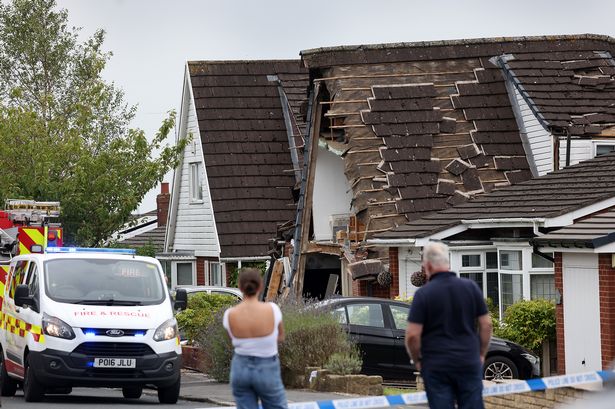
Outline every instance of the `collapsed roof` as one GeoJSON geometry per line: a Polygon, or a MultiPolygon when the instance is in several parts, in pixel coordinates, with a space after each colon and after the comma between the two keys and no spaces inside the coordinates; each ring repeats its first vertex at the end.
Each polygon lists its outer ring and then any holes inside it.
{"type": "Polygon", "coordinates": [[[523,142],[506,85],[507,78],[514,83],[549,130],[579,135],[608,134],[614,121],[615,85],[612,53],[615,43],[610,37],[590,35],[575,36],[503,38],[322,48],[304,51],[300,54],[313,79],[325,88],[322,104],[325,118],[329,120],[329,127],[321,127],[318,135],[327,141],[330,148],[344,158],[345,172],[353,191],[355,211],[372,235],[463,202],[474,195],[527,180],[532,177],[523,142]]]}

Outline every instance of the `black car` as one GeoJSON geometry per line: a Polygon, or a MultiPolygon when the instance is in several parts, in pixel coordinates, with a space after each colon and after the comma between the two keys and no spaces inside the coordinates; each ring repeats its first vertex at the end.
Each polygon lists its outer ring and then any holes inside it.
{"type": "MultiPolygon", "coordinates": [[[[408,356],[405,348],[404,339],[410,305],[406,303],[387,299],[360,297],[340,297],[321,302],[316,308],[326,308],[334,314],[356,342],[363,355],[363,373],[371,375],[380,375],[387,379],[412,379],[415,369],[408,356]]],[[[540,362],[539,358],[519,345],[509,341],[492,337],[484,367],[484,376],[486,380],[501,379],[528,379],[540,375],[540,362]]]]}

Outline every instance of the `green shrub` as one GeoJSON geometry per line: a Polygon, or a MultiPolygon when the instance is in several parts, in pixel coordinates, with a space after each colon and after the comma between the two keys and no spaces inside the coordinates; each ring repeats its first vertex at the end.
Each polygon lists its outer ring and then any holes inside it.
{"type": "Polygon", "coordinates": [[[188,340],[194,342],[199,338],[199,334],[213,322],[216,315],[219,311],[224,310],[237,303],[237,299],[232,296],[202,293],[198,293],[189,296],[188,304],[188,308],[178,313],[176,316],[180,330],[185,334],[188,340]]]}
{"type": "Polygon", "coordinates": [[[341,353],[335,353],[331,355],[324,366],[325,369],[336,375],[348,375],[360,373],[363,362],[357,351],[351,351],[353,352],[341,353]]]}
{"type": "MultiPolygon", "coordinates": [[[[286,302],[280,305],[283,315],[283,319],[286,336],[285,342],[280,345],[279,352],[282,371],[282,377],[286,386],[302,386],[297,383],[297,377],[305,375],[306,368],[311,366],[323,367],[334,353],[352,354],[356,349],[353,343],[349,341],[347,335],[336,319],[327,311],[317,310],[302,302],[286,302]]],[[[222,326],[222,316],[220,312],[205,329],[200,332],[196,339],[202,347],[206,354],[202,370],[219,382],[228,382],[233,348],[227,333],[222,326]]]]}
{"type": "Polygon", "coordinates": [[[556,325],[555,310],[555,305],[552,301],[541,299],[535,300],[526,300],[520,301],[507,308],[502,323],[495,331],[495,335],[517,343],[539,354],[540,356],[542,343],[555,338],[555,329],[556,325]]]}

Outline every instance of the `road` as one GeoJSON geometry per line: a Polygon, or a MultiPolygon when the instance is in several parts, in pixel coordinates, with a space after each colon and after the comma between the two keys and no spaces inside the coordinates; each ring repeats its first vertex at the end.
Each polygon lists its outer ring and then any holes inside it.
{"type": "Polygon", "coordinates": [[[89,409],[102,408],[111,408],[115,409],[130,408],[157,408],[161,409],[168,408],[198,408],[213,407],[214,405],[208,403],[196,402],[180,401],[175,405],[160,405],[154,391],[147,391],[154,394],[148,394],[144,393],[140,400],[130,400],[124,399],[120,390],[104,389],[85,389],[77,388],[69,395],[48,395],[43,403],[28,403],[24,401],[21,391],[18,391],[16,396],[11,398],[2,397],[2,409],[11,408],[42,408],[46,409],[59,408],[85,408],[89,409]]]}

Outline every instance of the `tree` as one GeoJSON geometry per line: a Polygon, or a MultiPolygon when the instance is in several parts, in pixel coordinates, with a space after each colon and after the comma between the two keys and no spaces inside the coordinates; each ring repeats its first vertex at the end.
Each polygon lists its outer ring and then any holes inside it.
{"type": "Polygon", "coordinates": [[[66,10],[56,10],[55,0],[14,0],[9,5],[0,4],[0,163],[4,163],[0,182],[0,201],[10,197],[61,201],[63,209],[61,219],[65,228],[65,242],[89,246],[100,244],[127,221],[146,193],[160,181],[169,170],[177,166],[186,141],[181,139],[174,147],[162,144],[175,125],[175,112],[170,112],[151,142],[141,130],[128,128],[137,108],[125,104],[123,92],[101,78],[101,74],[112,54],[101,51],[105,35],[101,29],[83,43],[78,40],[79,29],[68,27],[68,14],[66,10]]]}

